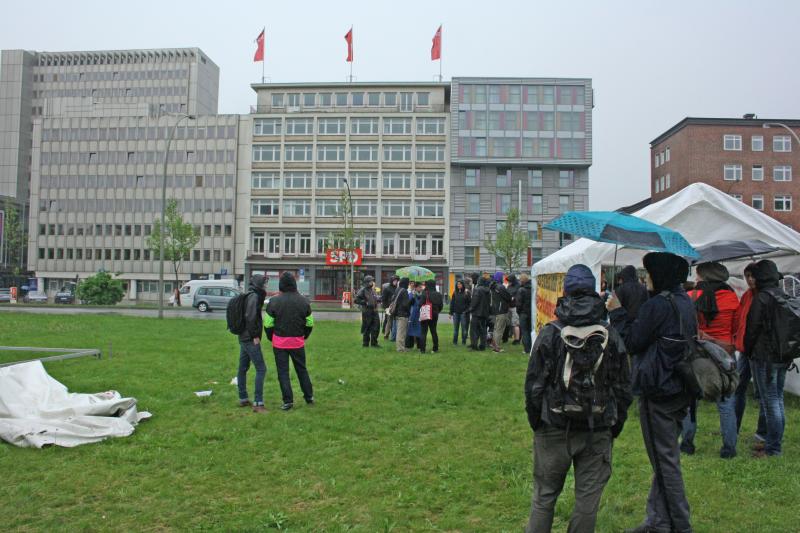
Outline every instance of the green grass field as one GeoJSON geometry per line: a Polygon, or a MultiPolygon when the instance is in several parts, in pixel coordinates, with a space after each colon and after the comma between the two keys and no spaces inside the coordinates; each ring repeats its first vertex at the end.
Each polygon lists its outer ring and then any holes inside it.
{"type": "MultiPolygon", "coordinates": [[[[228,383],[236,373],[238,344],[221,321],[170,320],[109,316],[44,316],[13,313],[0,315],[0,344],[106,348],[113,341],[113,359],[79,359],[46,364],[48,372],[76,392],[95,392],[114,389],[139,399],[140,408],[154,413],[131,437],[73,448],[21,449],[0,443],[1,509],[5,530],[40,531],[60,530],[119,531],[203,530],[226,531],[520,531],[527,520],[531,490],[531,434],[523,409],[522,385],[528,358],[520,354],[470,353],[449,343],[450,325],[442,325],[442,352],[434,355],[397,355],[387,343],[380,349],[361,349],[357,323],[319,322],[309,343],[309,365],[318,405],[281,413],[279,391],[270,348],[265,351],[268,368],[265,396],[269,413],[259,415],[237,407],[236,388],[228,383]],[[202,403],[192,392],[211,388],[215,394],[202,403]]],[[[798,531],[795,507],[800,489],[800,403],[792,396],[788,401],[784,458],[759,460],[749,458],[749,438],[755,426],[755,410],[749,407],[737,458],[726,462],[717,457],[720,440],[715,406],[705,404],[699,416],[698,454],[682,461],[696,532],[798,531]]],[[[598,531],[617,532],[641,522],[651,475],[634,407],[614,450],[614,474],[604,494],[598,521],[598,531]]],[[[557,510],[555,531],[565,531],[572,502],[572,481],[569,477],[557,510]]]]}

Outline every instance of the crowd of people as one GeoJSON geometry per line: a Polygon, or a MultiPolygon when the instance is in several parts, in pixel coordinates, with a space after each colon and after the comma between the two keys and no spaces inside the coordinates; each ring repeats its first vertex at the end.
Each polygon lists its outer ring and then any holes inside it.
{"type": "Polygon", "coordinates": [[[524,388],[529,423],[534,432],[534,490],[527,532],[550,532],[555,506],[570,467],[574,468],[575,502],[568,531],[594,531],[601,494],[611,475],[611,457],[614,439],[622,432],[633,397],[637,396],[643,442],[653,473],[643,522],[629,533],[692,532],[690,512],[681,469],[680,455],[695,453],[697,395],[691,392],[687,370],[692,339],[707,340],[724,349],[735,364],[740,380],[734,394],[717,402],[722,440],[720,458],[735,457],[751,376],[758,401],[758,425],[752,443],[752,457],[780,456],[785,422],[782,390],[788,363],[778,351],[780,327],[773,327],[778,307],[787,296],[778,287],[780,276],[775,263],[766,259],[749,265],[743,272],[749,288],[740,298],[729,283],[729,270],[719,262],[698,264],[695,283],[687,283],[690,267],[682,257],[666,253],[648,253],[643,259],[645,285],[640,284],[635,266],[625,267],[616,280],[616,290],[602,295],[596,292],[596,281],[589,267],[575,264],[566,274],[562,297],[557,301],[556,319],[539,330],[529,363],[524,388]]]}

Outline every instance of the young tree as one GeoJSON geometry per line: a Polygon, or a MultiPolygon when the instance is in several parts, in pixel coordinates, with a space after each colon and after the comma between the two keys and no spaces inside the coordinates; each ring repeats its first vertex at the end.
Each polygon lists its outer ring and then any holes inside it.
{"type": "Polygon", "coordinates": [[[3,204],[4,218],[2,226],[2,238],[4,250],[0,249],[0,254],[4,254],[4,268],[10,272],[15,276],[19,276],[21,272],[21,266],[23,262],[23,247],[25,239],[24,230],[24,225],[19,216],[19,211],[16,204],[7,198],[3,204]]]}
{"type": "Polygon", "coordinates": [[[490,253],[503,261],[510,272],[516,272],[523,266],[523,258],[525,258],[530,244],[530,237],[526,229],[521,226],[520,221],[520,212],[516,209],[509,209],[507,220],[503,226],[497,233],[496,240],[492,240],[490,236],[484,243],[485,249],[490,253]]]}
{"type": "MultiPolygon", "coordinates": [[[[164,248],[164,260],[171,262],[175,278],[175,287],[179,287],[179,271],[181,262],[188,259],[190,253],[197,244],[200,238],[199,231],[195,231],[193,225],[183,221],[182,214],[178,212],[178,205],[176,200],[172,199],[167,202],[165,217],[164,248]]],[[[155,220],[151,233],[146,242],[147,246],[153,253],[154,257],[158,258],[160,251],[161,225],[160,220],[155,220]]],[[[175,297],[175,304],[181,306],[180,295],[176,290],[175,297]]]]}
{"type": "Polygon", "coordinates": [[[94,275],[79,283],[76,290],[76,297],[80,300],[92,305],[113,305],[119,303],[122,299],[124,295],[124,289],[122,281],[118,279],[114,279],[109,273],[102,271],[94,275]]]}
{"type": "Polygon", "coordinates": [[[348,192],[345,188],[341,193],[340,198],[340,214],[342,218],[342,228],[337,231],[336,238],[346,250],[348,254],[348,260],[351,264],[347,274],[348,282],[351,288],[350,301],[350,307],[353,308],[353,303],[354,295],[352,294],[354,282],[353,251],[355,247],[355,233],[352,216],[353,208],[348,192]]]}

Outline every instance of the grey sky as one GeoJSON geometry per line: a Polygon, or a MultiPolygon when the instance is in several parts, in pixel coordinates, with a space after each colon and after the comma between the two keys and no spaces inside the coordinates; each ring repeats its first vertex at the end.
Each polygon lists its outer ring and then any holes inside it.
{"type": "Polygon", "coordinates": [[[254,40],[263,26],[267,25],[266,70],[271,81],[344,81],[348,71],[344,34],[354,24],[355,54],[354,74],[359,81],[433,80],[439,66],[428,59],[432,36],[439,24],[443,23],[443,72],[446,80],[452,76],[591,77],[595,88],[594,131],[594,163],[591,170],[591,209],[609,209],[636,202],[649,195],[649,141],[685,116],[740,116],[748,111],[769,118],[800,118],[800,71],[796,68],[800,45],[794,30],[800,14],[800,2],[786,1],[574,1],[480,2],[470,1],[289,1],[208,1],[71,2],[63,1],[5,2],[0,17],[0,47],[48,51],[199,46],[220,66],[220,113],[246,113],[255,98],[249,84],[260,79],[262,65],[253,63],[254,40]]]}

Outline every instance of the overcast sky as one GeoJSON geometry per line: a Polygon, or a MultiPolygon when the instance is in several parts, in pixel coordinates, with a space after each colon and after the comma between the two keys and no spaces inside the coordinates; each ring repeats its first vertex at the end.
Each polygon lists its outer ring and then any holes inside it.
{"type": "Polygon", "coordinates": [[[440,22],[443,26],[443,73],[446,80],[453,76],[591,77],[595,91],[594,128],[594,159],[591,169],[590,208],[611,209],[636,202],[649,195],[649,141],[686,116],[738,117],[749,111],[768,118],[800,118],[800,42],[795,31],[800,13],[800,2],[763,0],[671,0],[667,2],[576,0],[569,1],[379,1],[181,1],[91,2],[42,0],[35,2],[4,2],[0,19],[0,48],[52,51],[200,46],[220,68],[220,113],[247,113],[256,96],[248,84],[260,80],[261,64],[253,64],[254,40],[264,25],[267,29],[266,72],[273,82],[344,81],[348,72],[343,34],[354,25],[355,47],[354,75],[358,81],[430,81],[438,72],[438,65],[429,60],[431,39],[440,22]]]}

